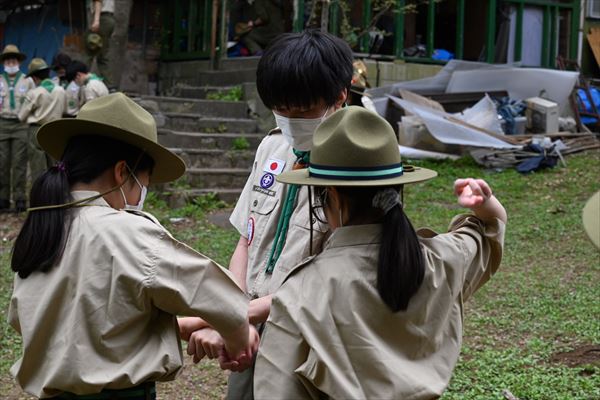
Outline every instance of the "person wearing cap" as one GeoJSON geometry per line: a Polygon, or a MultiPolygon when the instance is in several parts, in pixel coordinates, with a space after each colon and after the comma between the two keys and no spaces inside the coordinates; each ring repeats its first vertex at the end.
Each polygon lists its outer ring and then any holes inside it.
{"type": "Polygon", "coordinates": [[[0,55],[0,61],[5,69],[0,76],[0,211],[10,209],[11,193],[17,211],[23,211],[26,207],[26,191],[28,134],[27,125],[19,121],[18,114],[27,92],[35,86],[32,80],[27,78],[20,70],[20,64],[27,56],[20,52],[17,46],[10,44],[5,47],[0,55]]]}
{"type": "Polygon", "coordinates": [[[459,356],[462,338],[463,303],[495,273],[501,261],[507,214],[485,181],[478,179],[458,179],[453,186],[459,205],[471,209],[471,213],[456,216],[451,222],[447,233],[438,234],[428,229],[415,231],[403,210],[402,193],[404,185],[425,181],[436,177],[436,171],[402,164],[394,131],[385,119],[361,107],[351,106],[336,112],[315,130],[309,168],[280,174],[276,179],[285,184],[303,185],[302,190],[316,192],[309,211],[317,219],[325,219],[332,231],[321,253],[304,261],[292,270],[274,296],[270,315],[262,336],[255,368],[254,390],[256,399],[334,398],[339,399],[432,399],[441,396],[450,379],[459,356]]]}
{"type": "Polygon", "coordinates": [[[33,58],[29,65],[27,76],[31,78],[34,82],[36,87],[28,91],[22,106],[18,114],[19,119],[29,125],[29,164],[32,182],[49,166],[49,161],[37,142],[36,135],[37,131],[41,125],[62,118],[67,103],[65,91],[61,86],[56,84],[49,78],[50,68],[42,58],[33,58]]]}
{"type": "Polygon", "coordinates": [[[107,87],[103,82],[103,78],[98,76],[95,74],[90,72],[88,66],[82,62],[76,60],[71,62],[67,68],[67,72],[66,76],[68,81],[73,82],[80,88],[79,93],[79,107],[83,106],[86,103],[96,98],[108,95],[109,91],[107,87]]]}
{"type": "Polygon", "coordinates": [[[104,78],[105,84],[110,87],[116,86],[112,79],[110,52],[111,39],[115,26],[115,20],[114,16],[115,8],[115,0],[86,0],[89,12],[88,13],[90,24],[89,29],[90,31],[86,37],[86,43],[87,65],[91,66],[95,57],[100,75],[104,78]]]}
{"type": "Polygon", "coordinates": [[[157,128],[152,116],[121,92],[87,102],[76,118],[60,119],[43,125],[38,132],[39,145],[52,157],[60,161],[34,182],[31,191],[31,207],[13,247],[11,266],[16,275],[8,315],[9,324],[22,336],[22,355],[10,370],[16,381],[26,392],[38,397],[62,399],[155,399],[155,382],[174,380],[182,366],[182,354],[175,315],[202,316],[224,339],[224,350],[233,358],[245,359],[256,350],[259,334],[248,324],[248,300],[228,271],[173,237],[152,215],[142,211],[148,184],[174,181],[185,173],[185,164],[180,158],[157,142],[157,128]]]}
{"type": "MultiPolygon", "coordinates": [[[[309,31],[301,33],[286,34],[277,39],[262,56],[257,68],[257,87],[263,103],[273,111],[278,128],[271,131],[262,141],[256,153],[251,172],[229,221],[241,235],[228,267],[251,299],[249,312],[251,322],[260,326],[268,318],[272,296],[292,267],[310,254],[311,250],[318,251],[328,230],[327,225],[316,223],[311,237],[311,223],[306,207],[308,200],[307,192],[276,182],[275,177],[285,171],[305,167],[309,158],[314,130],[325,119],[344,104],[352,78],[352,51],[346,42],[332,35],[318,31],[309,31]]],[[[179,321],[182,337],[189,338],[189,353],[196,349],[203,353],[214,344],[218,344],[210,328],[200,319],[184,319],[179,321]]],[[[253,369],[240,372],[234,371],[229,378],[227,398],[232,399],[252,399],[253,369]]],[[[229,368],[227,361],[220,358],[221,368],[229,368]]],[[[209,350],[209,354],[217,353],[209,350]]]]}

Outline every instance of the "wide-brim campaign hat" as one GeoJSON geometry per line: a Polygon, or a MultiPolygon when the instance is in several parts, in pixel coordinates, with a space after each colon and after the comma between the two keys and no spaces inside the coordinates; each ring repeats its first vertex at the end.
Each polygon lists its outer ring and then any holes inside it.
{"type": "Polygon", "coordinates": [[[98,52],[103,46],[103,40],[102,38],[99,34],[91,32],[93,33],[88,33],[86,37],[86,46],[89,51],[94,52],[98,52]]]}
{"type": "Polygon", "coordinates": [[[583,212],[583,222],[585,230],[587,234],[596,247],[600,248],[600,191],[598,191],[589,199],[584,207],[583,212]]]}
{"type": "Polygon", "coordinates": [[[20,52],[17,46],[10,44],[5,46],[5,47],[0,55],[0,62],[2,62],[7,59],[10,58],[15,58],[20,62],[21,62],[26,59],[26,55],[25,54],[20,52]]]}
{"type": "Polygon", "coordinates": [[[125,142],[142,150],[154,160],[154,166],[151,178],[152,183],[163,183],[175,180],[183,175],[186,169],[184,161],[178,156],[158,143],[156,123],[152,115],[124,94],[117,92],[90,101],[81,108],[76,118],[64,118],[47,123],[40,127],[37,134],[37,139],[42,149],[55,159],[60,160],[70,139],[75,136],[92,135],[104,136],[125,142]]]}
{"type": "Polygon", "coordinates": [[[27,75],[28,77],[38,72],[46,70],[49,70],[50,68],[44,60],[40,58],[33,58],[30,63],[28,67],[28,71],[27,75]]]}
{"type": "Polygon", "coordinates": [[[406,166],[402,164],[398,143],[393,129],[389,123],[377,114],[356,105],[340,109],[324,121],[316,130],[313,137],[313,144],[308,168],[286,172],[278,175],[277,180],[284,183],[315,186],[392,186],[419,182],[434,178],[438,172],[425,168],[406,166]]]}

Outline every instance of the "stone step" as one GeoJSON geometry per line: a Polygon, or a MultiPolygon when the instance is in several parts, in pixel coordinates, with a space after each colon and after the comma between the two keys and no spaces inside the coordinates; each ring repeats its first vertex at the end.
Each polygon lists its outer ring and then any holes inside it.
{"type": "Polygon", "coordinates": [[[142,96],[142,100],[155,102],[162,113],[171,113],[194,114],[205,117],[212,117],[245,119],[248,115],[248,108],[245,101],[230,101],[208,100],[193,98],[158,96],[142,96]]]}
{"type": "Polygon", "coordinates": [[[255,133],[258,129],[258,125],[256,120],[248,118],[222,118],[206,117],[193,113],[185,113],[167,112],[163,114],[167,117],[163,128],[191,132],[201,132],[206,133],[227,132],[255,133]]]}
{"type": "Polygon", "coordinates": [[[257,133],[209,133],[187,132],[165,129],[158,129],[158,140],[163,146],[171,148],[179,148],[186,149],[191,148],[214,149],[229,150],[234,148],[234,141],[239,140],[241,138],[245,139],[249,145],[249,150],[255,150],[266,135],[257,133]]]}
{"type": "Polygon", "coordinates": [[[179,155],[185,161],[187,168],[251,168],[254,160],[255,149],[247,150],[211,149],[201,148],[171,148],[169,149],[179,155]]]}
{"type": "Polygon", "coordinates": [[[231,188],[243,188],[251,172],[251,168],[188,168],[183,178],[192,188],[197,189],[231,188]]]}
{"type": "Polygon", "coordinates": [[[188,98],[201,99],[205,99],[209,93],[222,92],[228,92],[233,89],[237,85],[231,86],[201,86],[177,85],[172,88],[169,92],[171,96],[188,98]]]}
{"type": "Polygon", "coordinates": [[[184,206],[186,204],[191,202],[195,198],[205,196],[211,194],[215,194],[219,200],[221,200],[229,204],[234,205],[240,196],[243,188],[221,188],[199,189],[189,189],[167,188],[169,194],[168,198],[170,206],[175,208],[184,206]]]}
{"type": "Polygon", "coordinates": [[[178,85],[205,86],[209,85],[216,86],[232,86],[239,85],[245,82],[256,82],[256,68],[250,68],[248,69],[229,70],[209,71],[196,71],[188,75],[162,75],[165,77],[160,79],[163,86],[161,93],[168,93],[169,89],[178,85]]]}

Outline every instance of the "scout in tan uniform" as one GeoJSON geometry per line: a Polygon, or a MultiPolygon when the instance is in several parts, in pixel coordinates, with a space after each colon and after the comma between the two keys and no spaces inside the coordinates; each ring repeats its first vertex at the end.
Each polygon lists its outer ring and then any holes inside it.
{"type": "Polygon", "coordinates": [[[437,234],[429,230],[414,231],[403,210],[399,191],[402,185],[431,179],[437,175],[433,170],[402,165],[397,149],[397,142],[393,129],[383,118],[360,107],[348,107],[335,113],[316,130],[308,169],[287,172],[277,177],[283,183],[316,186],[315,204],[320,205],[314,215],[327,221],[332,231],[321,253],[295,267],[274,296],[270,315],[265,327],[256,362],[254,387],[256,399],[430,399],[439,397],[447,386],[461,350],[463,302],[491,277],[499,266],[502,254],[506,212],[483,180],[458,179],[454,186],[459,205],[471,209],[473,213],[456,216],[450,224],[449,233],[437,234]]]}
{"type": "Polygon", "coordinates": [[[40,58],[34,58],[30,63],[28,71],[28,77],[31,77],[36,86],[28,92],[18,115],[20,120],[27,123],[29,127],[29,163],[33,182],[49,165],[46,155],[39,145],[36,138],[36,134],[40,126],[44,124],[58,119],[62,117],[66,106],[66,99],[65,90],[60,86],[55,84],[49,77],[50,69],[44,60],[40,58]]]}
{"type": "MultiPolygon", "coordinates": [[[[343,105],[352,77],[352,51],[343,40],[322,32],[313,31],[282,36],[271,45],[260,60],[257,71],[257,87],[264,104],[273,110],[279,129],[269,132],[258,148],[251,173],[230,220],[240,234],[240,239],[230,262],[230,270],[251,299],[249,312],[251,322],[257,324],[266,321],[269,313],[271,297],[291,268],[306,257],[318,251],[328,228],[322,224],[315,224],[311,242],[310,219],[305,207],[308,200],[307,190],[280,184],[275,179],[278,174],[307,164],[314,131],[319,123],[343,105]]],[[[229,382],[228,399],[252,398],[252,369],[240,373],[232,373],[229,382]]],[[[199,350],[198,357],[207,352],[214,355],[215,351],[210,349],[210,329],[202,329],[191,336],[189,353],[199,350]]],[[[189,336],[189,331],[203,326],[180,320],[183,337],[189,336]]],[[[227,363],[221,362],[221,366],[227,368],[227,363]]]]}
{"type": "Polygon", "coordinates": [[[15,204],[17,211],[24,211],[26,207],[26,195],[25,191],[27,171],[27,150],[28,146],[27,125],[19,121],[18,114],[26,94],[35,84],[20,71],[20,64],[26,57],[15,45],[7,45],[0,55],[0,61],[3,65],[4,71],[0,76],[0,211],[10,208],[11,193],[15,204]]]}
{"type": "Polygon", "coordinates": [[[158,183],[175,180],[185,172],[185,165],[181,159],[157,143],[157,131],[153,117],[120,92],[86,103],[76,119],[63,119],[45,124],[38,132],[38,140],[43,149],[60,162],[46,171],[32,186],[31,208],[13,249],[11,267],[16,273],[8,317],[10,324],[22,336],[23,356],[11,367],[11,372],[24,391],[36,396],[70,399],[155,399],[154,382],[174,380],[182,366],[182,355],[175,314],[202,317],[225,338],[225,349],[234,357],[241,354],[242,359],[256,350],[258,335],[254,328],[249,328],[247,313],[247,298],[225,269],[177,240],[151,215],[141,211],[149,182],[158,183]]]}
{"type": "Polygon", "coordinates": [[[73,81],[80,87],[79,98],[79,105],[82,106],[86,103],[96,98],[110,94],[109,93],[108,89],[104,83],[102,78],[93,73],[89,72],[88,66],[79,61],[74,61],[67,67],[67,78],[69,81],[73,81]]]}

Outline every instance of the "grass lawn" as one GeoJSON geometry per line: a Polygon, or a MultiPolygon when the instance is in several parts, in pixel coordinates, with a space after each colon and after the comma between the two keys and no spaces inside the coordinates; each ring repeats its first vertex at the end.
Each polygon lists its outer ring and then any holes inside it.
{"type": "MultiPolygon", "coordinates": [[[[417,164],[438,170],[440,177],[424,184],[410,186],[405,193],[406,212],[416,227],[428,226],[442,232],[454,214],[461,212],[452,193],[452,182],[459,177],[482,177],[489,182],[496,195],[506,207],[509,216],[504,257],[500,270],[466,305],[463,350],[455,374],[443,399],[503,399],[502,390],[507,389],[520,399],[600,399],[600,251],[593,246],[584,233],[581,222],[581,211],[587,199],[600,188],[600,152],[595,151],[567,157],[568,168],[558,168],[524,176],[512,171],[496,172],[484,171],[469,160],[454,162],[421,162],[417,164]]],[[[204,210],[220,205],[210,200],[178,210],[168,210],[165,204],[153,198],[147,210],[155,213],[176,236],[225,265],[238,239],[236,231],[217,227],[210,223],[204,210]],[[182,222],[170,223],[170,217],[186,217],[182,222]]],[[[9,267],[9,252],[20,221],[15,216],[0,215],[0,397],[10,399],[27,398],[13,383],[8,371],[20,352],[20,341],[5,322],[13,275],[9,267]]],[[[221,398],[224,394],[226,377],[213,362],[204,360],[198,365],[187,364],[178,382],[159,385],[159,399],[202,399],[221,398]]]]}

